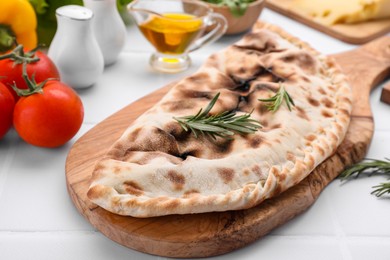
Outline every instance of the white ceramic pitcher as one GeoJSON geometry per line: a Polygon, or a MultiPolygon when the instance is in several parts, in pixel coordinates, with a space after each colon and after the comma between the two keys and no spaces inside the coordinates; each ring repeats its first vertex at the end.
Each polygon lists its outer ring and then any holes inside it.
{"type": "Polygon", "coordinates": [[[59,70],[62,81],[74,88],[85,88],[94,84],[103,72],[104,68],[104,62],[102,53],[94,36],[91,22],[94,16],[92,11],[86,7],[74,5],[68,5],[56,9],[56,16],[58,25],[56,33],[49,48],[48,55],[56,65],[59,70]]]}
{"type": "Polygon", "coordinates": [[[125,25],[118,12],[116,4],[116,0],[83,0],[85,6],[93,11],[95,17],[92,23],[92,27],[97,40],[101,50],[104,58],[104,62],[106,66],[115,63],[125,44],[126,38],[126,29],[125,25]]]}

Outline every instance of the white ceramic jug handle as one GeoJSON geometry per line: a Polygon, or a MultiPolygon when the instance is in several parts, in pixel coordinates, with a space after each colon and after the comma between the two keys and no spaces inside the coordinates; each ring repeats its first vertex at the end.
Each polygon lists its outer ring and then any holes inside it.
{"type": "Polygon", "coordinates": [[[213,29],[194,42],[189,49],[189,53],[200,48],[217,40],[218,39],[226,32],[227,28],[227,22],[224,16],[220,14],[216,13],[211,13],[206,20],[206,27],[215,26],[213,29]]]}

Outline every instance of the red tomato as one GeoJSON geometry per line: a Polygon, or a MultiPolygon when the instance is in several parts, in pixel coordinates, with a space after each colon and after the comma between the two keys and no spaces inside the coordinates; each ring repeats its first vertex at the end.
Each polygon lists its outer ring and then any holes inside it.
{"type": "Polygon", "coordinates": [[[11,127],[12,125],[13,112],[15,104],[15,101],[12,95],[9,91],[4,84],[0,83],[0,139],[2,139],[11,127]]]}
{"type": "MultiPolygon", "coordinates": [[[[11,86],[15,83],[18,88],[23,89],[27,89],[28,87],[22,76],[22,64],[16,64],[13,60],[9,59],[0,60],[0,82],[4,83],[13,95],[16,101],[20,98],[16,93],[11,86]]],[[[59,73],[55,65],[47,55],[39,51],[35,53],[40,60],[36,62],[27,64],[27,73],[30,79],[34,74],[34,78],[36,82],[41,82],[49,78],[53,78],[60,79],[59,73]]]]}
{"type": "Polygon", "coordinates": [[[43,89],[43,93],[38,93],[23,97],[21,97],[15,106],[13,120],[14,126],[20,137],[26,142],[36,146],[51,148],[61,146],[67,142],[77,133],[81,126],[84,115],[84,110],[81,100],[77,94],[73,89],[61,82],[52,80],[45,83],[43,89]]]}

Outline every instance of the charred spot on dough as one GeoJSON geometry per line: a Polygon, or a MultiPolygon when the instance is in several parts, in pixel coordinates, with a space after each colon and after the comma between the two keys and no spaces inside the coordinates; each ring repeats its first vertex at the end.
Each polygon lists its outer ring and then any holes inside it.
{"type": "Polygon", "coordinates": [[[246,71],[247,70],[243,67],[240,67],[238,71],[240,74],[244,74],[246,71]]]}
{"type": "Polygon", "coordinates": [[[139,127],[135,129],[127,136],[129,142],[133,142],[142,130],[142,127],[139,127]]]}
{"type": "Polygon", "coordinates": [[[235,47],[239,49],[248,50],[250,50],[263,53],[278,52],[283,51],[280,49],[278,49],[277,42],[269,36],[262,33],[261,34],[257,33],[249,33],[244,36],[244,42],[239,42],[238,44],[232,45],[235,47]]]}
{"type": "Polygon", "coordinates": [[[275,196],[279,194],[283,191],[283,186],[281,184],[286,178],[287,177],[286,174],[283,173],[278,170],[277,168],[273,167],[270,170],[270,174],[274,175],[277,180],[276,183],[276,185],[272,193],[272,196],[275,196]]]}
{"type": "Polygon", "coordinates": [[[335,142],[337,142],[339,139],[339,137],[335,134],[332,132],[328,132],[328,137],[329,135],[331,139],[335,142]]]}
{"type": "Polygon", "coordinates": [[[218,168],[217,171],[219,175],[224,182],[226,184],[232,181],[234,177],[234,170],[230,168],[218,168]]]}
{"type": "Polygon", "coordinates": [[[264,121],[261,121],[262,126],[265,128],[267,128],[269,126],[269,122],[266,120],[262,120],[264,121]]]}
{"type": "Polygon", "coordinates": [[[318,107],[320,104],[321,103],[317,100],[311,97],[307,97],[307,99],[310,105],[311,104],[313,106],[318,107]]]}
{"type": "Polygon", "coordinates": [[[119,174],[121,171],[121,167],[117,166],[114,166],[113,169],[113,173],[115,174],[119,174]]]}
{"type": "Polygon", "coordinates": [[[248,139],[248,145],[252,148],[257,148],[262,144],[263,140],[259,135],[251,135],[248,139]]]}
{"type": "Polygon", "coordinates": [[[180,206],[181,204],[179,199],[171,199],[167,200],[167,201],[163,203],[163,208],[168,212],[173,210],[180,206]]]}
{"type": "Polygon", "coordinates": [[[169,181],[173,184],[176,190],[180,190],[184,188],[183,187],[185,183],[185,179],[184,175],[177,172],[173,170],[169,170],[166,176],[169,181]]]}
{"type": "Polygon", "coordinates": [[[177,122],[173,121],[170,121],[163,127],[166,132],[174,136],[179,135],[184,131],[181,126],[177,122]]]}
{"type": "Polygon", "coordinates": [[[92,175],[92,181],[97,180],[102,178],[107,174],[105,173],[106,167],[104,165],[100,164],[98,164],[95,168],[92,175]]]}
{"type": "Polygon", "coordinates": [[[255,165],[251,168],[252,172],[256,174],[258,176],[262,176],[262,172],[260,166],[257,164],[255,165]]]}
{"type": "Polygon", "coordinates": [[[193,82],[197,84],[208,84],[209,78],[210,80],[210,75],[208,73],[204,72],[200,72],[188,77],[186,80],[193,82]]]}
{"type": "Polygon", "coordinates": [[[306,76],[301,76],[301,78],[304,82],[311,83],[311,80],[306,76]]]}
{"type": "Polygon", "coordinates": [[[299,117],[308,121],[310,121],[310,120],[306,113],[304,109],[298,106],[295,106],[295,109],[296,107],[298,117],[299,117]]]}
{"type": "Polygon", "coordinates": [[[218,138],[218,139],[212,142],[211,147],[212,150],[220,154],[229,154],[231,151],[233,147],[233,145],[234,139],[230,139],[218,138]]]}
{"type": "Polygon", "coordinates": [[[326,95],[327,94],[325,90],[323,88],[319,87],[318,90],[319,93],[323,95],[326,95]]]}
{"type": "Polygon", "coordinates": [[[310,154],[309,153],[307,160],[307,166],[310,170],[311,169],[314,167],[315,161],[314,157],[310,154]]]}
{"type": "MultiPolygon", "coordinates": [[[[127,154],[126,160],[123,161],[134,163],[141,165],[145,165],[147,164],[154,159],[158,158],[162,158],[166,159],[166,161],[176,165],[182,162],[182,161],[179,157],[171,155],[166,153],[155,151],[142,152],[140,151],[129,151],[127,154]]],[[[128,172],[132,169],[129,167],[125,170],[128,172]]]]}
{"type": "Polygon", "coordinates": [[[102,197],[108,196],[106,195],[110,193],[111,188],[105,187],[107,186],[99,185],[95,185],[89,189],[87,193],[87,197],[92,200],[97,199],[104,198],[102,197]]]}
{"type": "Polygon", "coordinates": [[[329,108],[333,108],[334,106],[334,104],[329,98],[325,97],[321,99],[321,103],[324,104],[325,107],[329,108]]]}
{"type": "Polygon", "coordinates": [[[210,137],[204,136],[198,136],[198,139],[192,138],[187,141],[189,142],[183,142],[179,144],[180,149],[181,153],[177,156],[181,158],[181,159],[186,160],[188,156],[200,158],[206,158],[208,155],[208,159],[222,158],[226,155],[230,154],[233,148],[234,139],[230,139],[220,138],[219,137],[215,140],[210,137]],[[206,145],[208,148],[206,151],[204,148],[206,145]]]}
{"type": "MultiPolygon", "coordinates": [[[[230,76],[220,73],[218,73],[215,78],[212,89],[220,89],[222,85],[224,89],[232,90],[233,89],[237,86],[230,76]]],[[[209,84],[210,86],[210,83],[206,83],[209,84]]]]}
{"type": "Polygon", "coordinates": [[[260,115],[267,114],[265,113],[270,113],[270,111],[265,102],[259,102],[259,105],[257,106],[257,110],[260,115]]]}
{"type": "Polygon", "coordinates": [[[275,84],[274,82],[262,82],[255,85],[255,91],[266,91],[277,92],[279,89],[279,84],[275,84]]]}
{"type": "Polygon", "coordinates": [[[293,154],[295,153],[289,152],[286,153],[286,158],[288,161],[292,161],[293,163],[296,159],[296,156],[293,154]]]}
{"type": "Polygon", "coordinates": [[[340,101],[344,103],[348,103],[349,106],[350,104],[351,106],[352,102],[348,97],[342,97],[341,96],[340,101]]]}
{"type": "Polygon", "coordinates": [[[116,143],[114,147],[112,147],[105,156],[105,158],[110,158],[118,160],[121,160],[125,154],[126,152],[126,150],[122,144],[118,143],[116,143]]]}
{"type": "Polygon", "coordinates": [[[241,92],[247,92],[249,91],[251,87],[251,81],[252,83],[253,79],[247,79],[237,78],[233,76],[231,76],[232,80],[234,81],[236,85],[234,89],[234,91],[241,92]]]}
{"type": "Polygon", "coordinates": [[[190,151],[186,151],[182,152],[179,156],[178,154],[178,157],[184,160],[186,160],[188,156],[199,157],[196,155],[200,152],[196,150],[188,150],[190,151]]]}
{"type": "Polygon", "coordinates": [[[241,62],[247,65],[244,67],[240,66],[236,66],[236,64],[231,64],[233,65],[226,67],[226,72],[236,85],[236,86],[235,89],[239,89],[237,85],[250,84],[250,82],[254,80],[260,75],[261,75],[265,73],[264,67],[260,64],[252,60],[245,59],[243,58],[241,62]]]}
{"type": "Polygon", "coordinates": [[[286,81],[287,80],[286,77],[282,76],[277,70],[279,68],[271,66],[269,67],[264,67],[264,69],[269,73],[267,74],[271,76],[270,81],[276,83],[281,83],[286,81]]]}
{"type": "Polygon", "coordinates": [[[344,115],[348,117],[349,117],[350,113],[347,109],[339,109],[339,111],[338,109],[339,113],[344,115]]]}
{"type": "Polygon", "coordinates": [[[197,195],[201,193],[199,191],[195,189],[190,189],[192,190],[189,190],[185,192],[184,193],[182,197],[187,198],[189,198],[197,195]]]}
{"type": "Polygon", "coordinates": [[[128,194],[130,194],[136,196],[140,196],[144,194],[144,192],[141,186],[139,185],[134,181],[126,181],[123,183],[124,189],[128,194]]]}
{"type": "Polygon", "coordinates": [[[100,163],[96,165],[94,170],[95,172],[99,172],[105,170],[106,168],[106,166],[100,163]]]}
{"type": "Polygon", "coordinates": [[[129,142],[129,146],[127,147],[126,152],[133,151],[158,151],[175,155],[179,154],[179,152],[176,140],[174,136],[168,133],[162,129],[157,127],[144,127],[141,131],[137,132],[136,136],[134,132],[130,133],[132,142],[129,142]]]}
{"type": "Polygon", "coordinates": [[[270,129],[278,129],[282,127],[283,126],[279,123],[280,124],[275,124],[271,126],[270,125],[270,129]]]}
{"type": "Polygon", "coordinates": [[[251,111],[253,109],[253,105],[252,107],[251,102],[252,96],[250,92],[249,94],[240,96],[238,96],[237,106],[235,110],[238,111],[244,111],[242,112],[251,111]]]}
{"type": "Polygon", "coordinates": [[[180,141],[185,140],[189,137],[190,133],[190,132],[185,131],[177,122],[173,121],[171,121],[164,126],[164,130],[169,134],[175,137],[176,140],[180,142],[180,141]]]}
{"type": "Polygon", "coordinates": [[[301,51],[302,52],[290,52],[285,55],[282,59],[285,63],[293,63],[297,65],[297,66],[305,71],[310,73],[313,74],[315,73],[316,63],[316,62],[313,57],[309,54],[305,52],[301,51]]]}
{"type": "Polygon", "coordinates": [[[267,132],[273,130],[274,130],[282,128],[282,125],[280,123],[271,125],[270,127],[268,124],[269,123],[265,121],[266,123],[265,125],[263,121],[262,123],[263,127],[262,131],[267,132]]]}
{"type": "MultiPolygon", "coordinates": [[[[190,89],[184,89],[180,92],[181,94],[180,98],[186,99],[188,98],[204,98],[208,100],[210,100],[217,94],[207,91],[202,91],[190,89]]],[[[184,100],[186,101],[188,100],[184,100]]]]}
{"type": "Polygon", "coordinates": [[[316,146],[317,149],[321,155],[321,156],[325,156],[325,150],[320,146],[316,146]]]}
{"type": "Polygon", "coordinates": [[[322,110],[321,112],[322,116],[327,117],[328,118],[333,117],[333,113],[329,112],[331,111],[326,110],[322,110]]]}
{"type": "Polygon", "coordinates": [[[272,83],[277,82],[281,82],[285,80],[284,78],[280,76],[273,72],[272,67],[267,68],[260,64],[259,64],[253,68],[250,74],[252,76],[245,78],[241,78],[236,76],[230,75],[230,76],[237,86],[234,89],[235,91],[247,93],[252,89],[255,91],[266,89],[273,91],[277,90],[277,87],[273,86],[272,87],[272,83]],[[252,84],[252,82],[262,82],[260,83],[252,84]]]}
{"type": "Polygon", "coordinates": [[[304,137],[306,140],[307,140],[311,142],[315,140],[317,137],[313,134],[311,134],[304,137]]]}

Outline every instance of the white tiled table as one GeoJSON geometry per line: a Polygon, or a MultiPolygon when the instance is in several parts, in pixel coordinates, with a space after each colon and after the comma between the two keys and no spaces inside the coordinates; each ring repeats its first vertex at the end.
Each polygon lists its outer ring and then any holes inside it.
{"type": "MultiPolygon", "coordinates": [[[[94,229],[78,212],[71,202],[66,189],[64,170],[66,156],[73,143],[96,124],[126,105],[174,80],[194,72],[210,54],[238,40],[239,36],[225,37],[214,44],[192,53],[193,65],[190,70],[180,74],[172,75],[161,74],[151,71],[148,66],[148,59],[152,49],[135,28],[129,28],[129,35],[126,48],[115,65],[108,67],[96,85],[89,89],[79,92],[85,107],[85,121],[77,136],[66,145],[57,149],[43,149],[31,146],[21,141],[12,130],[0,143],[0,259],[8,260],[25,259],[75,260],[82,259],[166,259],[137,252],[117,244],[113,242],[94,229]]],[[[343,184],[337,179],[324,190],[316,203],[306,212],[252,244],[244,248],[214,259],[278,259],[301,260],[324,259],[364,260],[368,259],[383,260],[390,260],[390,197],[379,199],[370,194],[371,187],[386,179],[382,177],[365,177],[343,184]]],[[[343,43],[266,9],[261,16],[263,20],[280,26],[289,32],[308,42],[324,53],[329,54],[349,50],[355,46],[343,43]]],[[[376,124],[374,138],[367,157],[382,159],[390,156],[390,106],[379,102],[380,87],[372,92],[371,100],[376,124]]]]}

